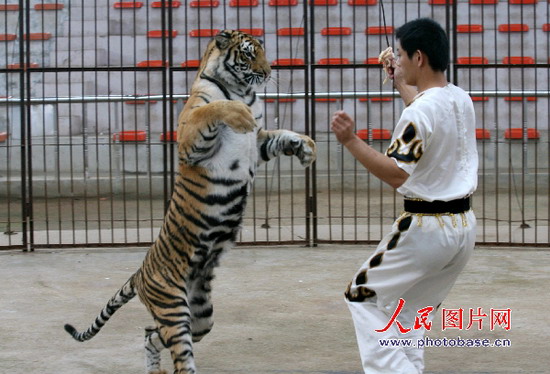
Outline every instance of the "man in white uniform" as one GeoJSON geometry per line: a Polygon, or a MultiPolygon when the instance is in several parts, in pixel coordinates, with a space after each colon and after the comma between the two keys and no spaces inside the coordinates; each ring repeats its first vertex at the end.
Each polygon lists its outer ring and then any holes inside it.
{"type": "Polygon", "coordinates": [[[370,374],[409,374],[422,373],[424,369],[423,349],[419,347],[386,347],[379,343],[381,339],[412,338],[413,345],[423,336],[425,328],[448,293],[470,257],[475,242],[476,222],[474,214],[470,207],[470,196],[477,187],[478,158],[475,141],[475,119],[472,101],[465,91],[447,82],[445,72],[449,62],[449,44],[447,36],[439,24],[427,18],[422,18],[407,23],[396,31],[398,42],[397,55],[389,75],[407,105],[396,126],[391,143],[385,155],[376,151],[354,134],[354,121],[343,111],[335,112],[331,122],[331,127],[337,138],[369,171],[404,195],[404,212],[393,225],[392,232],[383,239],[369,259],[363,264],[350,284],[345,294],[354,323],[364,372],[370,374]],[[396,310],[400,313],[391,323],[396,310]]]}

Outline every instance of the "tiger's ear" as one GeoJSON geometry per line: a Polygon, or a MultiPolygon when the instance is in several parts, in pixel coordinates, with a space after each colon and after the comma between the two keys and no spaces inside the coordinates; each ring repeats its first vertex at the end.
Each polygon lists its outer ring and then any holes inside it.
{"type": "Polygon", "coordinates": [[[228,48],[230,44],[231,36],[229,32],[224,30],[217,34],[215,37],[216,44],[217,48],[222,50],[228,48]]]}

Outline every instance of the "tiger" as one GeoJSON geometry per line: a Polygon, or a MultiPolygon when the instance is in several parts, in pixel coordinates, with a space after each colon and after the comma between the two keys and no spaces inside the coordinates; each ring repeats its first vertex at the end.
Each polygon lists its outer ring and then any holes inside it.
{"type": "Polygon", "coordinates": [[[161,369],[161,350],[169,348],[174,368],[173,374],[196,374],[196,367],[192,347],[213,329],[212,281],[214,277],[214,268],[219,265],[220,255],[233,247],[240,231],[248,195],[259,165],[281,155],[296,156],[304,168],[309,166],[316,160],[316,144],[310,137],[288,130],[265,130],[260,126],[263,120],[262,103],[256,92],[271,79],[271,70],[261,40],[241,31],[223,30],[213,37],[206,47],[187,101],[178,118],[177,138],[178,166],[172,194],[159,235],[147,252],[141,266],[111,298],[87,330],[80,332],[69,323],[63,327],[76,340],[82,342],[93,338],[117,310],[137,295],[152,316],[155,324],[145,328],[145,345],[146,369],[148,374],[167,374],[166,370],[161,369]]]}

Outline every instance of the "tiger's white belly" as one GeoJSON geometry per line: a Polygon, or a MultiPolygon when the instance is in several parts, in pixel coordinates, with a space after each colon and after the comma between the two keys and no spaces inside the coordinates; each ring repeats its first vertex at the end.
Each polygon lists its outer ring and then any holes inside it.
{"type": "Polygon", "coordinates": [[[256,131],[244,134],[235,133],[230,127],[224,127],[219,136],[221,140],[220,147],[213,157],[205,163],[205,167],[212,172],[212,175],[218,178],[224,178],[234,180],[238,180],[252,182],[255,174],[258,157],[257,140],[256,131]]]}

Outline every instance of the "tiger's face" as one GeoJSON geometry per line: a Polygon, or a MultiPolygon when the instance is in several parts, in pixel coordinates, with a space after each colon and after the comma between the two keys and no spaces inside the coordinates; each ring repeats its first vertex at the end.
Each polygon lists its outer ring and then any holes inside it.
{"type": "Polygon", "coordinates": [[[216,35],[210,44],[203,58],[213,62],[212,65],[206,60],[206,68],[210,67],[217,67],[216,70],[217,75],[229,83],[233,83],[243,86],[256,88],[267,82],[270,77],[271,72],[271,68],[266,58],[264,49],[261,41],[243,32],[234,30],[225,30],[216,35]]]}

